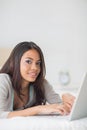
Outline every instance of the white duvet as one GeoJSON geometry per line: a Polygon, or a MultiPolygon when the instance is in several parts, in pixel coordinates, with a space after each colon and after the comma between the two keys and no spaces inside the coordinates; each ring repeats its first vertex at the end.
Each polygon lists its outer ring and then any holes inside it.
{"type": "Polygon", "coordinates": [[[30,117],[17,117],[9,119],[0,119],[0,130],[87,130],[87,118],[85,118],[73,121],[69,121],[66,115],[65,117],[63,116],[32,116],[30,117]]]}

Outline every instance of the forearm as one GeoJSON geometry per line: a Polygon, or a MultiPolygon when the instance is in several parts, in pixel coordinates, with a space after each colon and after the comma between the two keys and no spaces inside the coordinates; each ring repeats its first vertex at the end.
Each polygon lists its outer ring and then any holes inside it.
{"type": "Polygon", "coordinates": [[[8,115],[8,118],[19,116],[24,116],[24,117],[28,116],[32,116],[40,114],[44,114],[57,113],[63,115],[67,114],[66,113],[66,111],[63,105],[61,104],[49,104],[47,105],[41,105],[29,108],[23,110],[10,112],[8,115]]]}
{"type": "Polygon", "coordinates": [[[38,114],[40,110],[40,106],[36,106],[34,107],[28,108],[23,110],[17,111],[13,111],[8,114],[8,118],[19,116],[25,116],[23,117],[29,116],[33,116],[38,114]]]}

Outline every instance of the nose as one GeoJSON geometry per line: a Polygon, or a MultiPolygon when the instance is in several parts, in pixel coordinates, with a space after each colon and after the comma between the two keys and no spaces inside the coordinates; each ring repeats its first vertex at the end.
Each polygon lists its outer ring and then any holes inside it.
{"type": "Polygon", "coordinates": [[[36,70],[38,69],[36,63],[33,63],[31,67],[31,69],[36,70]]]}

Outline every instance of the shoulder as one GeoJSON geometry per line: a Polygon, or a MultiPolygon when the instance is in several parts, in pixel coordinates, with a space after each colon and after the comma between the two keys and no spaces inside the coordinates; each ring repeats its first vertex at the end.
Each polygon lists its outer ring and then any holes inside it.
{"type": "Polygon", "coordinates": [[[0,88],[10,88],[12,85],[11,80],[9,75],[4,73],[0,73],[0,88]]]}
{"type": "Polygon", "coordinates": [[[4,73],[0,73],[0,118],[8,117],[7,116],[10,110],[12,110],[13,106],[11,105],[13,105],[12,101],[13,103],[13,92],[11,80],[9,75],[4,73]]]}
{"type": "Polygon", "coordinates": [[[0,73],[0,80],[10,80],[10,76],[8,74],[4,73],[0,73]]]}
{"type": "Polygon", "coordinates": [[[52,85],[46,80],[44,82],[45,94],[45,98],[48,103],[60,103],[61,101],[59,94],[54,91],[56,90],[54,90],[52,85]]]}
{"type": "Polygon", "coordinates": [[[49,90],[48,91],[53,89],[53,86],[45,79],[44,78],[44,83],[43,83],[45,90],[49,90]]]}

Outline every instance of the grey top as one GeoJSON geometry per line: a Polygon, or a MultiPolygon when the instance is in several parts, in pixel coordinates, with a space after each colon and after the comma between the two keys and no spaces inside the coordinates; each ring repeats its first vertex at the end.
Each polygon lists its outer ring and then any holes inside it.
{"type": "MultiPolygon", "coordinates": [[[[0,118],[7,118],[7,117],[9,113],[9,112],[13,111],[13,107],[14,95],[14,91],[12,85],[11,80],[8,74],[2,73],[4,74],[0,74],[0,118]]],[[[45,98],[47,102],[51,104],[54,103],[60,103],[61,101],[60,96],[59,98],[59,94],[55,93],[51,85],[46,81],[44,81],[45,93],[45,98]]],[[[34,91],[33,86],[30,86],[30,92],[29,92],[30,94],[29,101],[26,105],[25,108],[28,107],[32,106],[35,102],[35,95],[34,91]]],[[[25,109],[23,108],[25,107],[21,108],[19,109],[25,109]]]]}

